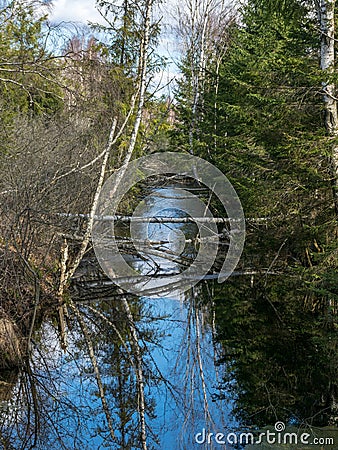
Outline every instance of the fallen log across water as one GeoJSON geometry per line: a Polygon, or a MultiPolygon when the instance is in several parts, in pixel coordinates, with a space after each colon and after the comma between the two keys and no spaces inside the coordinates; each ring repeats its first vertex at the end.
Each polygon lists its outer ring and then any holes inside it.
{"type": "MultiPolygon", "coordinates": [[[[140,217],[134,216],[112,215],[106,215],[104,216],[94,216],[94,220],[106,222],[104,221],[114,222],[114,221],[127,223],[131,222],[150,223],[183,223],[217,223],[221,224],[238,223],[242,222],[242,219],[231,218],[225,217],[226,218],[218,217],[165,217],[153,216],[149,217],[141,216],[140,217]]],[[[74,219],[88,219],[90,215],[86,214],[60,213],[57,213],[53,215],[60,217],[74,219]]],[[[268,217],[264,217],[262,218],[246,218],[245,221],[258,224],[261,223],[263,224],[272,219],[268,217]]]]}

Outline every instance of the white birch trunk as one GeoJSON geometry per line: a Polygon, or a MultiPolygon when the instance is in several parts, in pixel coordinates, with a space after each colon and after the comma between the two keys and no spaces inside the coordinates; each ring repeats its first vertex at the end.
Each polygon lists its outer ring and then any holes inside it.
{"type": "Polygon", "coordinates": [[[121,171],[114,190],[110,195],[114,194],[124,174],[133,152],[141,123],[144,106],[146,89],[146,78],[147,72],[149,44],[151,28],[151,20],[153,0],[148,0],[145,4],[145,14],[144,33],[140,48],[139,67],[139,76],[138,87],[132,101],[130,112],[127,117],[118,134],[116,136],[117,117],[114,118],[106,148],[103,155],[103,160],[101,166],[100,174],[90,213],[88,217],[88,221],[82,243],[79,251],[73,262],[65,274],[63,274],[58,293],[60,297],[63,295],[64,288],[69,280],[74,274],[78,266],[81,261],[89,243],[95,217],[95,213],[103,183],[110,152],[112,147],[122,133],[130,116],[134,108],[135,103],[138,93],[138,102],[136,116],[131,137],[129,143],[128,149],[123,161],[123,167],[126,169],[121,171]]]}
{"type": "Polygon", "coordinates": [[[334,48],[335,38],[335,23],[334,19],[335,7],[335,0],[320,0],[319,5],[319,12],[321,36],[321,51],[320,58],[321,68],[327,78],[322,84],[324,95],[323,99],[325,106],[325,123],[328,133],[334,140],[332,148],[331,161],[332,166],[331,170],[335,210],[338,216],[338,145],[335,141],[338,136],[338,127],[337,104],[335,93],[335,84],[330,79],[334,72],[335,66],[335,52],[334,48]]]}
{"type": "MultiPolygon", "coordinates": [[[[68,258],[68,251],[63,248],[62,261],[61,274],[58,291],[58,295],[60,303],[66,286],[71,277],[73,276],[87,249],[90,238],[95,217],[95,213],[101,190],[103,183],[110,152],[114,142],[114,138],[117,122],[117,118],[115,117],[111,128],[109,137],[101,167],[100,174],[90,212],[88,216],[88,221],[85,233],[81,243],[80,249],[71,265],[67,269],[66,265],[68,258]]],[[[66,242],[64,245],[67,246],[66,242]]]]}
{"type": "Polygon", "coordinates": [[[127,153],[125,157],[124,164],[128,164],[135,146],[138,133],[142,118],[145,100],[147,81],[148,55],[149,49],[149,44],[151,29],[151,21],[153,5],[153,0],[147,0],[145,4],[145,9],[144,32],[142,40],[140,49],[139,64],[140,88],[138,105],[136,117],[132,134],[130,140],[127,153]]]}
{"type": "MultiPolygon", "coordinates": [[[[331,170],[334,204],[336,216],[338,219],[338,142],[337,144],[338,129],[337,102],[335,92],[335,84],[330,79],[335,70],[335,51],[334,47],[335,41],[335,0],[320,0],[319,5],[319,11],[321,38],[321,68],[327,76],[328,80],[323,82],[324,99],[325,109],[325,123],[327,130],[333,141],[331,157],[331,170]]],[[[330,423],[335,424],[337,421],[337,416],[338,410],[336,394],[336,385],[335,383],[329,387],[330,395],[329,399],[331,416],[330,423]]]]}
{"type": "Polygon", "coordinates": [[[151,21],[153,5],[153,0],[147,0],[145,4],[145,8],[144,31],[141,43],[138,68],[139,77],[137,90],[138,94],[138,99],[136,115],[131,136],[129,142],[128,148],[123,160],[123,162],[117,176],[115,185],[110,193],[110,197],[114,197],[115,194],[125,174],[133,153],[135,147],[144,109],[147,81],[148,55],[151,30],[151,21]]]}
{"type": "Polygon", "coordinates": [[[193,91],[192,112],[192,117],[189,132],[189,149],[191,154],[194,155],[194,150],[193,141],[196,130],[196,126],[198,121],[198,107],[203,88],[203,84],[204,72],[206,64],[206,41],[207,27],[210,16],[210,3],[208,0],[205,5],[201,5],[201,10],[195,4],[195,10],[191,18],[192,26],[191,34],[192,48],[195,46],[195,40],[198,44],[196,51],[192,51],[191,70],[192,78],[191,83],[193,91]],[[196,15],[200,16],[195,19],[194,15],[196,15]],[[197,60],[197,68],[195,65],[197,60]],[[202,18],[202,23],[199,22],[202,18]]]}

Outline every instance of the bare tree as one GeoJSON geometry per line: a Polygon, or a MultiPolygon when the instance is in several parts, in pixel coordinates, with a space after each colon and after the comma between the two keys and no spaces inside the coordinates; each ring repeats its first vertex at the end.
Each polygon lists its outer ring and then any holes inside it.
{"type": "Polygon", "coordinates": [[[190,87],[191,117],[189,129],[189,150],[192,155],[194,152],[194,140],[198,134],[198,125],[203,108],[202,104],[206,78],[205,75],[207,66],[215,60],[219,70],[220,59],[225,51],[224,44],[226,41],[224,38],[229,22],[231,22],[235,9],[232,5],[226,4],[224,0],[204,0],[201,2],[197,0],[185,0],[182,6],[177,9],[178,23],[176,27],[177,32],[183,43],[184,52],[183,57],[187,60],[189,71],[190,87]]]}

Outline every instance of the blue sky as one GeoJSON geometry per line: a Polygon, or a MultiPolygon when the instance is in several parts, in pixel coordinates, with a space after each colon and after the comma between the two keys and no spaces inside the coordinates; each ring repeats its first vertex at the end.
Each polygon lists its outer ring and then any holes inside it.
{"type": "MultiPolygon", "coordinates": [[[[54,0],[52,9],[50,15],[50,22],[57,23],[65,21],[76,22],[82,24],[87,24],[89,20],[92,22],[105,23],[95,7],[95,0],[54,0]]],[[[178,70],[175,62],[178,58],[178,49],[172,33],[170,33],[170,23],[172,23],[174,14],[164,14],[172,8],[176,0],[167,0],[162,8],[162,12],[158,12],[163,16],[162,22],[166,29],[166,33],[162,33],[162,36],[159,47],[158,52],[169,59],[170,63],[167,69],[160,73],[156,77],[156,82],[161,82],[162,85],[166,84],[174,77],[178,75],[178,70]]]]}

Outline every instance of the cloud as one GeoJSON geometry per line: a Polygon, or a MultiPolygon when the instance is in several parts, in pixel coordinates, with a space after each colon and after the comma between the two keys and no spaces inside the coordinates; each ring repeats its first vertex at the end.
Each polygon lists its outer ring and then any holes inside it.
{"type": "Polygon", "coordinates": [[[64,21],[71,21],[83,23],[85,24],[89,21],[94,22],[98,22],[102,23],[102,18],[98,12],[95,8],[95,0],[55,0],[53,3],[53,7],[51,12],[49,16],[50,22],[56,23],[64,21]]]}

